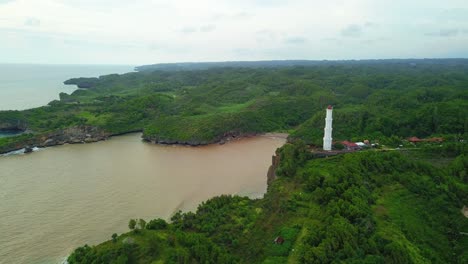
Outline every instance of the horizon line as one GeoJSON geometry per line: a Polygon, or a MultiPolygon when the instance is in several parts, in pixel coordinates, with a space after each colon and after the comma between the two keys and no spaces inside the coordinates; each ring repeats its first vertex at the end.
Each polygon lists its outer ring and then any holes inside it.
{"type": "Polygon", "coordinates": [[[0,62],[0,65],[31,65],[54,66],[131,66],[133,67],[151,65],[165,64],[169,64],[212,63],[224,63],[247,62],[275,62],[294,61],[298,62],[302,61],[317,62],[342,62],[365,61],[385,61],[408,60],[468,60],[468,57],[435,57],[413,58],[409,57],[407,58],[383,58],[361,59],[270,59],[248,60],[221,60],[217,61],[213,60],[201,61],[185,61],[165,62],[143,63],[136,63],[138,64],[130,63],[115,63],[117,64],[109,63],[53,63],[31,62],[0,62]]]}

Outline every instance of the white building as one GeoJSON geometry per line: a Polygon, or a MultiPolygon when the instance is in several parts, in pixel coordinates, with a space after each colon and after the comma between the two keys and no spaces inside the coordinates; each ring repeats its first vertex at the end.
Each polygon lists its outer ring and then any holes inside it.
{"type": "Polygon", "coordinates": [[[323,142],[323,150],[330,151],[332,148],[332,114],[333,108],[330,104],[327,108],[326,113],[325,124],[323,142]]]}

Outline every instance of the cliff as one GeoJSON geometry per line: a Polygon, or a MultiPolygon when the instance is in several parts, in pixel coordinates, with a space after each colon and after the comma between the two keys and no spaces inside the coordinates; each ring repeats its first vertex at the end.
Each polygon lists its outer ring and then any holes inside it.
{"type": "Polygon", "coordinates": [[[45,136],[41,137],[38,146],[40,147],[44,147],[57,145],[61,145],[67,143],[73,144],[80,143],[86,143],[95,142],[107,139],[110,135],[110,134],[96,127],[83,125],[85,126],[76,126],[57,131],[49,134],[45,136]]]}
{"type": "Polygon", "coordinates": [[[276,171],[280,163],[280,156],[277,150],[275,154],[275,155],[272,156],[272,163],[269,168],[267,174],[267,184],[269,187],[271,183],[277,178],[276,171]]]}
{"type": "Polygon", "coordinates": [[[26,149],[30,149],[34,147],[47,147],[66,144],[88,143],[95,142],[107,139],[111,134],[103,130],[96,127],[85,125],[80,126],[76,126],[38,135],[33,136],[30,134],[26,134],[24,138],[9,143],[4,145],[0,148],[0,154],[25,148],[26,149]]]}
{"type": "Polygon", "coordinates": [[[158,135],[149,135],[143,134],[142,138],[146,142],[157,144],[175,144],[191,146],[199,146],[219,143],[220,144],[224,144],[227,142],[241,138],[256,136],[258,133],[241,133],[227,132],[210,140],[196,139],[198,138],[184,139],[177,139],[162,137],[158,135]]]}
{"type": "Polygon", "coordinates": [[[25,122],[18,120],[10,120],[12,121],[8,121],[0,122],[0,131],[25,131],[27,128],[27,126],[25,122]]]}
{"type": "Polygon", "coordinates": [[[91,77],[93,78],[86,78],[80,77],[82,78],[73,78],[65,81],[64,84],[67,85],[75,85],[79,88],[84,89],[88,89],[93,88],[99,83],[99,79],[97,78],[91,77]]]}

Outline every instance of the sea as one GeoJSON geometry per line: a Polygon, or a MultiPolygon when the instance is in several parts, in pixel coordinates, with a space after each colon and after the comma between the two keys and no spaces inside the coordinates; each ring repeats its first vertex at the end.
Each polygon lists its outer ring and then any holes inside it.
{"type": "Polygon", "coordinates": [[[0,64],[0,110],[22,110],[46,105],[51,101],[58,99],[60,92],[71,93],[78,88],[73,85],[64,85],[63,82],[71,78],[80,77],[98,77],[102,75],[117,73],[119,74],[134,71],[134,65],[52,65],[30,64],[0,64]]]}

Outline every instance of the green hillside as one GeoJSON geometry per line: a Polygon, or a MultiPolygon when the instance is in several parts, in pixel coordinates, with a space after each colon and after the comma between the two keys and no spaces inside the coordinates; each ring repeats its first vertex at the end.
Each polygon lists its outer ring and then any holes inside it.
{"type": "Polygon", "coordinates": [[[462,215],[461,208],[468,203],[468,159],[466,145],[448,146],[442,151],[436,148],[416,149],[400,152],[365,151],[322,159],[313,157],[303,143],[299,141],[293,144],[288,144],[277,151],[281,161],[277,170],[279,178],[272,182],[264,198],[257,200],[234,196],[222,196],[214,198],[200,205],[195,213],[178,213],[172,217],[170,225],[161,220],[153,220],[146,225],[146,229],[137,229],[96,246],[78,248],[68,259],[71,264],[76,263],[466,263],[468,259],[468,236],[460,234],[468,229],[468,219],[462,215]],[[431,158],[444,158],[447,162],[443,165],[435,166],[428,162],[431,158]],[[281,245],[272,242],[278,237],[285,239],[281,245]]]}
{"type": "Polygon", "coordinates": [[[82,87],[71,94],[60,93],[60,99],[46,106],[22,111],[0,111],[0,132],[4,130],[23,132],[17,136],[0,138],[0,153],[22,148],[97,141],[113,135],[135,131],[143,131],[143,139],[155,143],[172,143],[196,145],[220,142],[228,138],[267,132],[280,131],[290,133],[289,143],[278,151],[280,162],[276,172],[279,177],[271,183],[264,198],[257,200],[227,196],[216,197],[200,205],[196,213],[176,213],[169,223],[159,220],[139,223],[137,229],[96,246],[78,248],[69,258],[69,263],[468,263],[468,220],[460,211],[468,202],[468,188],[466,139],[468,131],[468,60],[394,60],[321,62],[287,61],[279,62],[157,65],[142,67],[140,72],[102,76],[98,78],[75,78],[65,82],[82,87]],[[308,148],[322,145],[325,109],[330,104],[334,106],[334,141],[346,140],[380,142],[380,148],[326,158],[317,158],[308,148]],[[442,143],[423,142],[415,146],[404,139],[411,136],[444,138],[442,143]],[[283,243],[273,243],[276,237],[283,243]]]}
{"type": "Polygon", "coordinates": [[[177,143],[197,145],[216,142],[230,136],[277,131],[292,131],[292,138],[302,138],[308,143],[321,145],[324,109],[329,103],[335,106],[335,120],[334,138],[338,140],[365,138],[384,141],[393,137],[402,138],[413,136],[424,137],[437,135],[452,138],[463,138],[468,130],[468,60],[441,60],[387,61],[379,61],[315,63],[309,66],[286,66],[247,68],[210,68],[202,70],[158,71],[147,70],[119,75],[115,74],[92,78],[77,78],[65,82],[83,87],[69,95],[61,92],[59,101],[53,101],[47,106],[21,111],[0,111],[0,129],[17,129],[28,133],[17,138],[0,139],[0,153],[20,146],[29,138],[28,144],[40,146],[44,138],[65,128],[89,126],[97,128],[104,133],[112,135],[135,131],[143,131],[145,140],[163,143],[177,143]]]}

